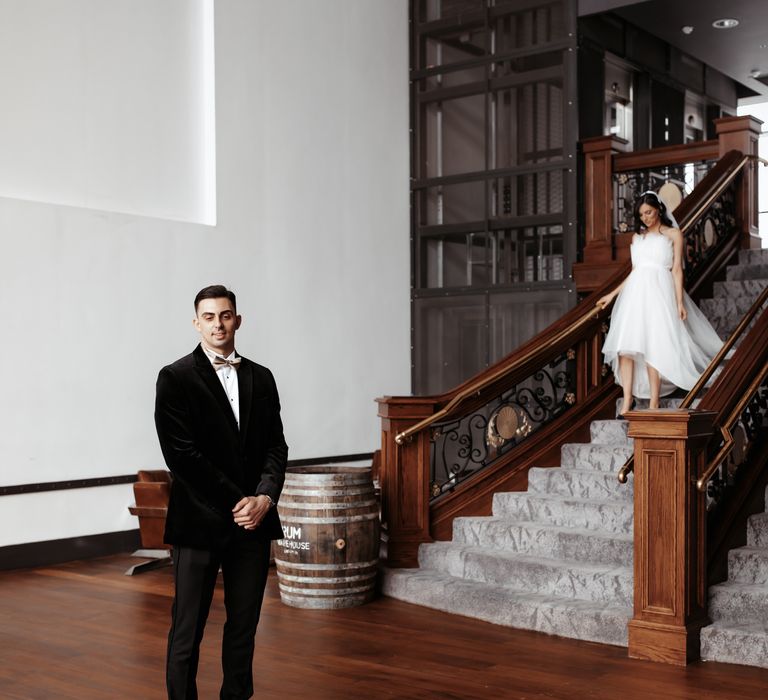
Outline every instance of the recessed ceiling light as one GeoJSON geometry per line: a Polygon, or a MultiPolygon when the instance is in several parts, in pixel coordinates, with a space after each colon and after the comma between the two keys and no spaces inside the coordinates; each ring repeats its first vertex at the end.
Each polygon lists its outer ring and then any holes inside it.
{"type": "Polygon", "coordinates": [[[758,69],[754,69],[750,71],[749,76],[754,79],[758,79],[762,76],[762,71],[758,69]]]}
{"type": "Polygon", "coordinates": [[[724,18],[716,20],[712,23],[713,27],[720,29],[728,29],[733,28],[739,25],[739,20],[732,18],[724,18]]]}
{"type": "Polygon", "coordinates": [[[694,30],[694,26],[686,25],[681,28],[682,33],[686,35],[690,35],[694,30]]]}

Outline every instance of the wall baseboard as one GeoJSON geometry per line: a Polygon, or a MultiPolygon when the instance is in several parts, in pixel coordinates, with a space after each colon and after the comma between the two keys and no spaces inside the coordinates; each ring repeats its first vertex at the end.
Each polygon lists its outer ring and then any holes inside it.
{"type": "MultiPolygon", "coordinates": [[[[137,482],[137,474],[132,474],[82,479],[71,479],[66,481],[31,483],[0,486],[0,496],[6,496],[66,490],[110,486],[137,482]]],[[[288,468],[295,467],[337,464],[360,461],[365,461],[373,459],[373,453],[369,452],[294,460],[289,460],[287,464],[288,468]]],[[[165,469],[165,466],[159,466],[155,469],[165,469]]]]}
{"type": "Polygon", "coordinates": [[[0,547],[0,570],[38,567],[52,565],[75,560],[86,559],[120,553],[131,552],[141,547],[139,529],[31,543],[0,547]]]}

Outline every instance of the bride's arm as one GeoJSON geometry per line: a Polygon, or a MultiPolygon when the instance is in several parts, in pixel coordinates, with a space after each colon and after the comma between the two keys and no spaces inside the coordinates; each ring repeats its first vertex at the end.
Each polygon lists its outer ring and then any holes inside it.
{"type": "Polygon", "coordinates": [[[682,264],[683,242],[683,237],[681,233],[678,229],[673,229],[665,231],[665,235],[669,236],[673,243],[673,259],[672,272],[675,289],[676,302],[679,316],[681,320],[686,321],[687,315],[683,301],[684,297],[683,284],[684,278],[682,264]]]}
{"type": "Polygon", "coordinates": [[[596,306],[600,307],[602,309],[606,308],[613,300],[622,290],[626,284],[627,278],[625,278],[618,287],[617,287],[611,292],[607,294],[602,297],[596,302],[596,306]]]}

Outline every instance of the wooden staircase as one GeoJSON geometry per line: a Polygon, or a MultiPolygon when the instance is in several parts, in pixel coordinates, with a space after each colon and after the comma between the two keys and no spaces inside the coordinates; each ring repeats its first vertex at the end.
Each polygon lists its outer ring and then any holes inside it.
{"type": "MultiPolygon", "coordinates": [[[[633,452],[632,439],[627,435],[628,423],[621,420],[592,421],[590,443],[566,443],[561,448],[561,468],[530,468],[527,491],[494,493],[492,516],[455,518],[451,541],[421,544],[418,555],[419,568],[384,570],[383,591],[391,597],[512,627],[530,629],[566,637],[627,646],[627,626],[633,615],[633,480],[622,486],[615,474],[633,452]]],[[[731,334],[741,317],[729,312],[735,303],[744,306],[743,316],[768,282],[768,251],[740,251],[739,263],[727,268],[726,279],[737,276],[750,282],[738,290],[753,295],[743,302],[743,296],[732,297],[727,283],[715,285],[715,298],[702,302],[710,321],[724,338],[731,334]]],[[[768,582],[768,550],[749,554],[757,560],[750,568],[762,585],[768,582]]],[[[743,595],[743,586],[714,587],[713,601],[743,595]]],[[[768,585],[759,591],[749,588],[753,595],[763,595],[761,608],[768,612],[768,585]]],[[[673,409],[681,399],[665,399],[662,406],[673,409]]],[[[768,646],[755,628],[749,636],[768,646]]],[[[768,544],[768,520],[764,521],[765,540],[768,544]]],[[[727,633],[723,625],[719,625],[719,637],[727,633]]],[[[738,620],[748,615],[745,605],[738,620]]],[[[761,658],[758,653],[745,658],[761,658]]],[[[748,555],[741,549],[741,560],[748,555]]]]}
{"type": "MultiPolygon", "coordinates": [[[[735,404],[728,392],[742,385],[762,358],[761,349],[721,374],[704,410],[673,411],[631,422],[629,436],[624,422],[613,420],[618,391],[599,354],[609,313],[595,308],[595,301],[621,281],[629,269],[619,246],[601,241],[594,250],[613,261],[587,274],[589,295],[559,321],[500,362],[445,395],[428,397],[385,397],[379,400],[382,421],[381,486],[385,564],[384,593],[403,599],[500,623],[585,639],[629,645],[629,655],[681,664],[698,657],[698,630],[706,624],[705,500],[689,479],[706,465],[705,434],[735,404]],[[634,446],[640,482],[647,490],[649,455],[661,446],[675,454],[677,483],[662,485],[669,521],[653,516],[654,499],[632,497],[632,486],[619,486],[614,473],[633,450],[632,435],[643,436],[634,446]],[[665,523],[686,542],[680,563],[663,535],[652,547],[638,549],[638,502],[644,505],[640,528],[647,537],[649,523],[665,523]],[[665,425],[696,426],[696,434],[665,435],[665,425]]],[[[675,212],[687,239],[687,291],[703,305],[721,333],[763,284],[744,277],[743,267],[764,265],[759,253],[737,250],[753,243],[755,162],[738,150],[721,151],[719,161],[675,212]],[[714,240],[704,238],[704,223],[716,208],[720,215],[714,240]]],[[[724,527],[710,527],[710,571],[714,572],[746,511],[746,499],[739,496],[717,510],[724,527]]],[[[742,144],[749,151],[755,124],[745,123],[742,144]]],[[[735,141],[732,119],[718,147],[735,141]]]]}

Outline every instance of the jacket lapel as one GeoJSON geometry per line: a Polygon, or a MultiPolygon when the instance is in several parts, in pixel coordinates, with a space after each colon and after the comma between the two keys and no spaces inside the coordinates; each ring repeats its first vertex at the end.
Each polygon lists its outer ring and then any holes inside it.
{"type": "Polygon", "coordinates": [[[240,421],[240,436],[242,443],[246,440],[252,406],[253,388],[253,370],[247,360],[242,360],[238,372],[239,413],[240,421]]]}
{"type": "Polygon", "coordinates": [[[199,344],[193,354],[195,358],[196,371],[226,416],[228,421],[235,432],[238,433],[237,423],[231,408],[229,404],[229,400],[224,389],[211,363],[199,344]]]}

